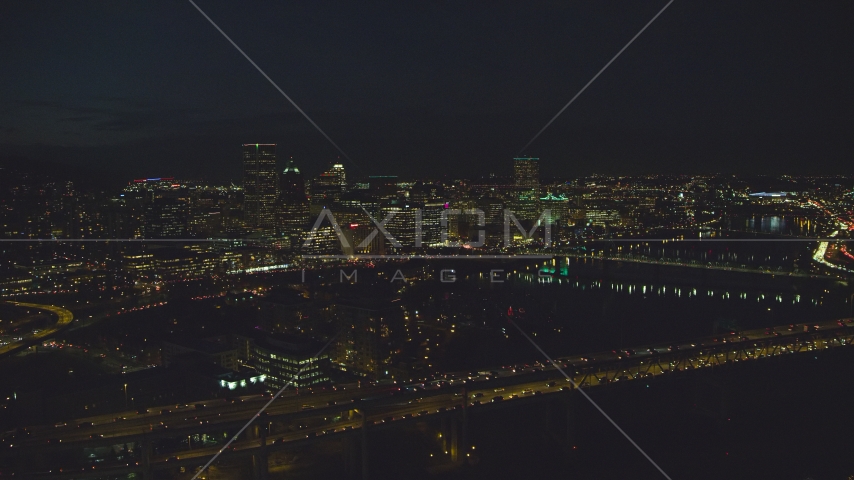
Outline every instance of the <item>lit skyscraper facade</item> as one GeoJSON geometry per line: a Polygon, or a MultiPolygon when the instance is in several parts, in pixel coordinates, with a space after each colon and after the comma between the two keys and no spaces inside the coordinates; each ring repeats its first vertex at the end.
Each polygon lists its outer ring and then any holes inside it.
{"type": "Polygon", "coordinates": [[[446,204],[442,202],[431,202],[424,204],[421,208],[422,216],[421,220],[422,224],[422,244],[428,246],[436,246],[442,244],[442,215],[446,208],[446,204]]]}
{"type": "Polygon", "coordinates": [[[306,195],[304,178],[292,159],[290,159],[280,177],[280,195],[279,230],[281,234],[287,237],[291,247],[297,246],[302,239],[309,217],[309,203],[306,195]]]}
{"type": "Polygon", "coordinates": [[[180,238],[186,235],[188,219],[188,204],[181,199],[177,198],[160,197],[153,200],[145,205],[145,215],[144,232],[146,238],[180,238]]]}
{"type": "Polygon", "coordinates": [[[556,195],[550,192],[540,199],[540,205],[543,210],[550,212],[544,220],[552,224],[568,225],[569,219],[569,200],[564,194],[556,195]]]}
{"type": "Polygon", "coordinates": [[[346,174],[343,165],[339,163],[336,163],[327,171],[322,174],[320,178],[326,178],[331,184],[338,185],[341,189],[342,192],[346,191],[346,174]]]}
{"type": "Polygon", "coordinates": [[[336,163],[331,166],[330,169],[320,174],[311,184],[311,202],[315,206],[311,213],[315,213],[321,207],[328,207],[338,202],[341,196],[346,190],[346,175],[342,164],[336,163]]]}
{"type": "Polygon", "coordinates": [[[528,220],[536,219],[538,215],[539,193],[539,159],[531,157],[521,157],[519,158],[514,158],[514,176],[516,193],[514,201],[512,206],[517,218],[528,220]]]}
{"type": "Polygon", "coordinates": [[[275,229],[276,224],[276,206],[278,198],[278,176],[276,168],[276,144],[243,144],[243,176],[244,198],[244,221],[248,227],[269,230],[275,229]]]}
{"type": "Polygon", "coordinates": [[[527,157],[522,157],[520,158],[514,158],[514,172],[515,186],[521,188],[539,188],[539,158],[527,157]]]}
{"type": "Polygon", "coordinates": [[[396,247],[390,244],[386,248],[396,251],[401,251],[414,248],[415,244],[416,206],[396,201],[383,206],[382,211],[383,217],[393,213],[393,216],[386,225],[387,230],[397,241],[402,246],[396,247]]]}
{"type": "Polygon", "coordinates": [[[304,198],[306,197],[305,179],[292,158],[288,160],[280,178],[280,193],[283,195],[295,195],[304,198]]]}

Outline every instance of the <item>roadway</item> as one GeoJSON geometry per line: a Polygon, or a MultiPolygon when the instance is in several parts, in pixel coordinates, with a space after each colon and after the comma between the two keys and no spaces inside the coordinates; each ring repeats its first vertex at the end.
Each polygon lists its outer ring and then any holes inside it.
{"type": "Polygon", "coordinates": [[[6,302],[19,307],[30,308],[47,311],[57,316],[57,321],[55,325],[40,331],[20,341],[0,347],[0,355],[7,354],[31,344],[36,341],[44,339],[49,337],[71,324],[74,317],[72,312],[59,306],[9,301],[6,302]]]}
{"type": "MultiPolygon", "coordinates": [[[[572,390],[574,384],[584,388],[635,379],[652,377],[678,371],[851,344],[854,340],[853,320],[846,319],[747,331],[667,345],[650,345],[631,350],[604,352],[559,358],[555,361],[573,381],[568,381],[554,366],[538,363],[505,366],[483,371],[450,373],[428,382],[390,387],[372,387],[326,390],[282,396],[267,409],[266,416],[270,429],[263,448],[270,452],[298,444],[316,442],[328,436],[357,435],[363,426],[382,429],[431,416],[439,416],[463,409],[479,410],[516,405],[518,401],[555,398],[558,393],[572,390]]],[[[200,445],[177,452],[152,454],[148,462],[152,469],[202,465],[270,399],[269,394],[199,401],[199,407],[193,404],[156,406],[146,413],[129,412],[77,419],[67,424],[33,426],[16,438],[6,437],[2,456],[36,454],[50,449],[87,448],[186,436],[206,432],[219,439],[217,444],[200,445]]],[[[262,439],[247,433],[231,444],[228,455],[246,456],[261,452],[262,439]]],[[[137,464],[87,466],[83,471],[114,474],[140,468],[137,464]]]]}

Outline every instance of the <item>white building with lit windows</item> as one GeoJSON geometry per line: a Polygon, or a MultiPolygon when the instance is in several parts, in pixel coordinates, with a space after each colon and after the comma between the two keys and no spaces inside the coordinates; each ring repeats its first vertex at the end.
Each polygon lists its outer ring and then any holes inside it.
{"type": "Polygon", "coordinates": [[[321,347],[315,342],[283,335],[277,335],[255,340],[251,348],[250,361],[260,375],[265,377],[264,383],[270,391],[277,391],[289,383],[296,388],[307,387],[325,383],[329,381],[328,373],[329,355],[324,353],[317,354],[321,347]]]}

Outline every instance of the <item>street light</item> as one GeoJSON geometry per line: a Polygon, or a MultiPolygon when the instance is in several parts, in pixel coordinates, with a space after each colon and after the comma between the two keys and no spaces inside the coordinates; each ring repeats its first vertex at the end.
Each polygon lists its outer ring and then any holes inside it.
{"type": "Polygon", "coordinates": [[[125,405],[126,410],[128,408],[127,389],[127,383],[125,383],[124,386],[125,405]]]}

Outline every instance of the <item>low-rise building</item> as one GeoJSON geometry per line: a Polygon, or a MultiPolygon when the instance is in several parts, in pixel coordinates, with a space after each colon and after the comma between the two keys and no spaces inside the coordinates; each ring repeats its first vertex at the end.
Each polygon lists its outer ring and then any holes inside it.
{"type": "Polygon", "coordinates": [[[271,391],[276,391],[289,384],[296,388],[307,387],[322,384],[328,382],[329,355],[325,352],[318,354],[322,346],[319,342],[291,336],[277,335],[257,338],[253,341],[250,359],[258,373],[265,376],[264,382],[271,391]]]}

